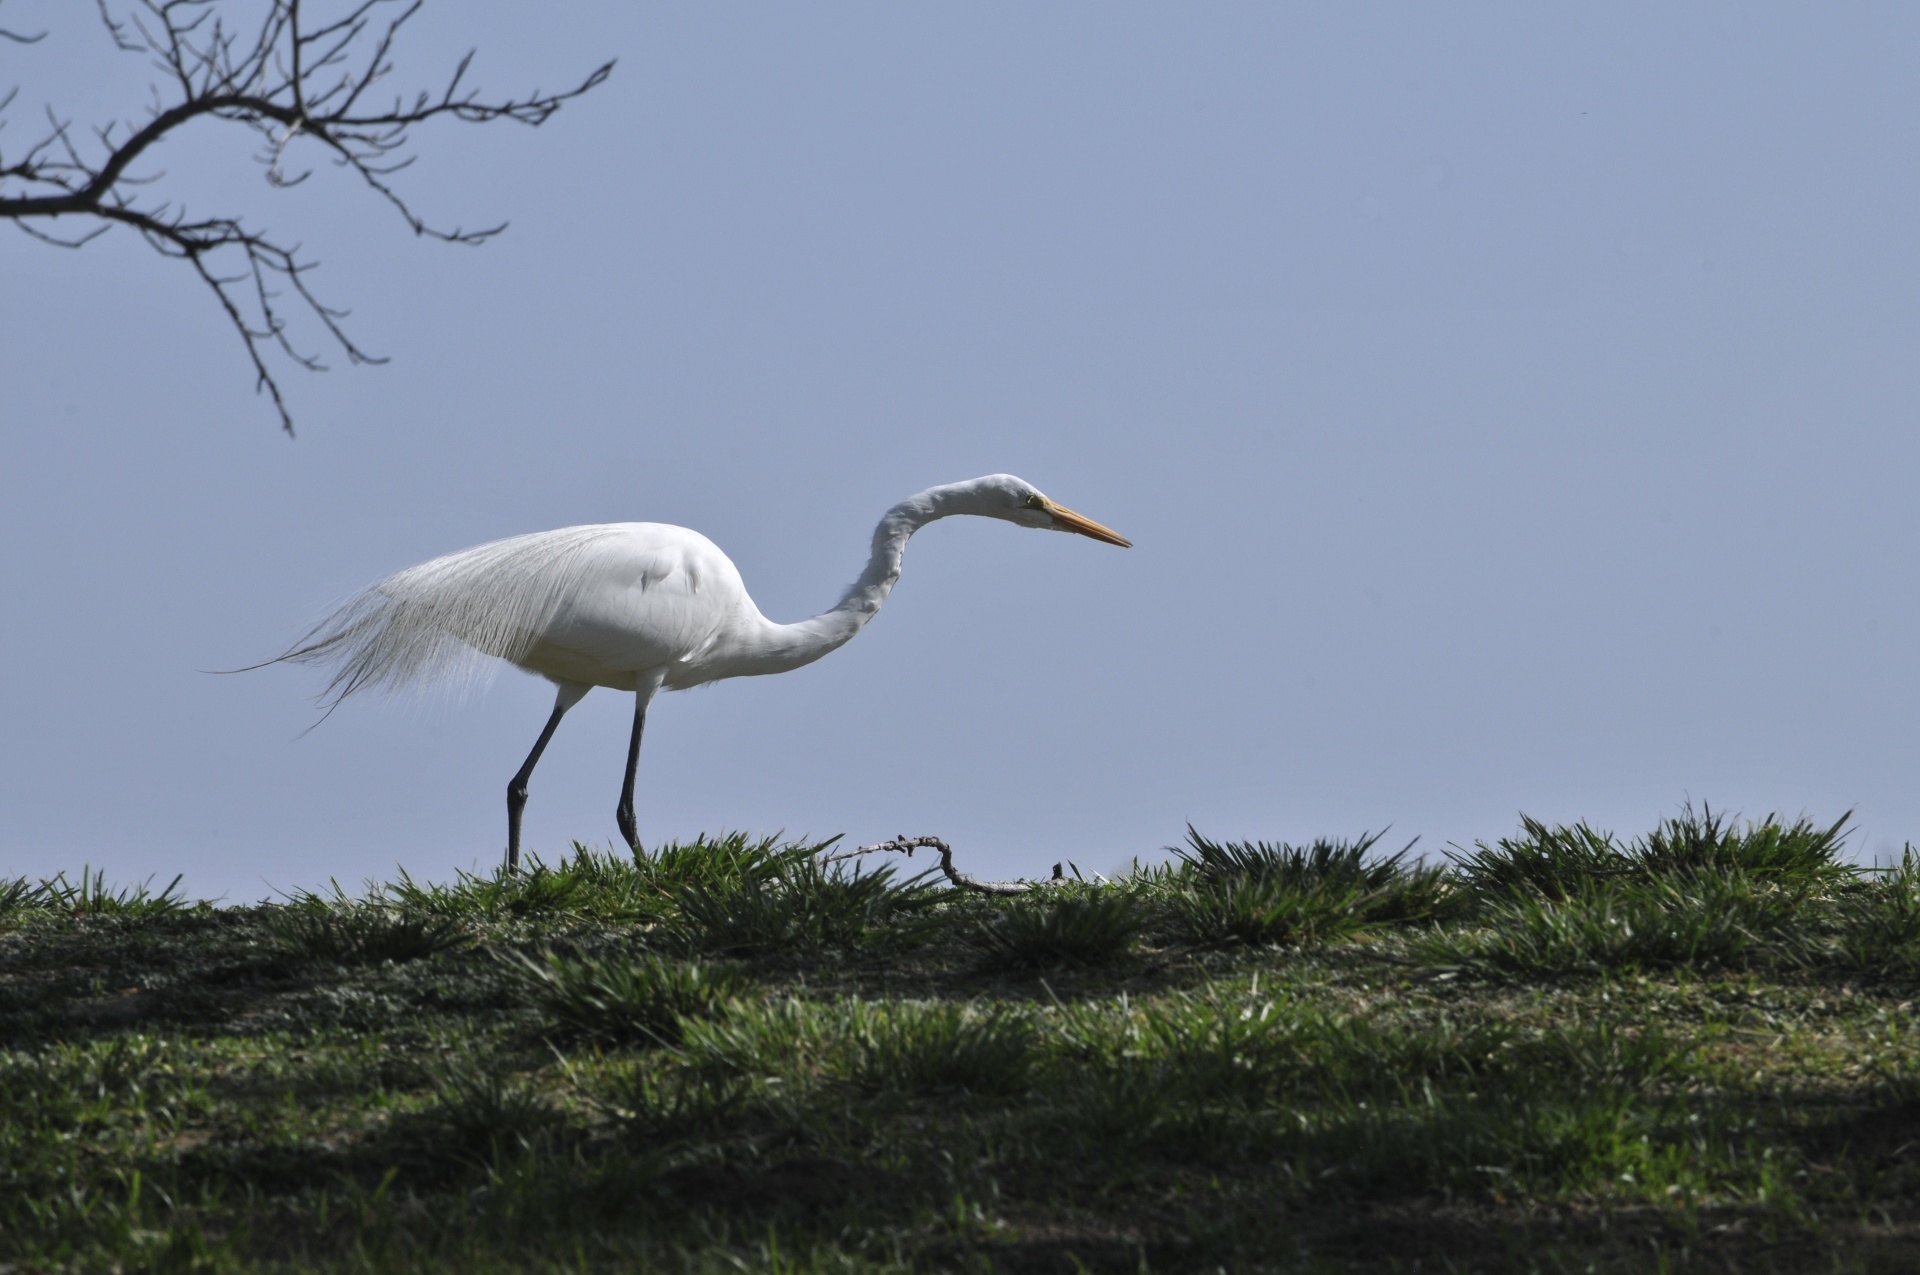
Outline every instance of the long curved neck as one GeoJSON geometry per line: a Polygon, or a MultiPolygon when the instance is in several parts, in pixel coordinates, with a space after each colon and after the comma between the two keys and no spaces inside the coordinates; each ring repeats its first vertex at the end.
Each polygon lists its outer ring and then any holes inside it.
{"type": "Polygon", "coordinates": [[[933,488],[904,500],[887,511],[873,532],[870,556],[864,571],[832,609],[806,620],[784,625],[769,622],[756,645],[754,672],[780,672],[812,662],[845,644],[880,610],[901,573],[905,546],[916,530],[937,519],[961,511],[948,496],[950,488],[933,488]]]}

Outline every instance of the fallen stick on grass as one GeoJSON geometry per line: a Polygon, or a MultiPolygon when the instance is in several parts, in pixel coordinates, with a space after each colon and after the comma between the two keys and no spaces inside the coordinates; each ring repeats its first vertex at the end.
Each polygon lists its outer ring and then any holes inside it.
{"type": "Polygon", "coordinates": [[[1015,896],[1028,893],[1032,890],[1061,883],[1066,880],[1060,863],[1054,864],[1051,879],[1046,881],[985,881],[958,871],[953,865],[951,848],[943,839],[929,836],[911,838],[901,835],[892,840],[825,856],[820,861],[826,863],[849,859],[877,852],[899,852],[911,857],[916,848],[930,848],[939,851],[942,871],[957,888],[993,896],[1015,896]]]}

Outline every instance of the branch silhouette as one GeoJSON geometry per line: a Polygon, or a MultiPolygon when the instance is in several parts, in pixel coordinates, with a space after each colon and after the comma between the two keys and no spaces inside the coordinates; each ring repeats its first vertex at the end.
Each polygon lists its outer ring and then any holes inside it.
{"type": "Polygon", "coordinates": [[[1053,865],[1051,878],[1043,881],[987,881],[958,871],[954,866],[951,846],[941,838],[928,836],[910,838],[902,834],[892,840],[823,856],[819,862],[828,863],[853,859],[872,853],[903,853],[911,858],[916,848],[931,848],[939,854],[942,871],[952,884],[959,889],[991,896],[1015,896],[1026,895],[1039,888],[1064,884],[1067,880],[1059,863],[1053,865]]]}
{"type": "MultiPolygon", "coordinates": [[[[122,11],[96,0],[98,15],[119,50],[148,56],[159,74],[154,103],[144,121],[117,120],[93,129],[86,144],[76,140],[72,122],[48,108],[44,132],[24,151],[11,156],[0,146],[0,215],[43,243],[78,249],[116,225],[132,226],[161,255],[185,261],[212,293],[244,345],[256,377],[256,389],[269,395],[283,430],[292,434],[294,421],[268,358],[272,346],[301,369],[326,370],[319,354],[296,344],[289,332],[288,310],[307,311],[351,364],[386,362],[357,346],[342,325],[348,313],[324,303],[308,285],[315,264],[299,246],[249,224],[242,215],[192,215],[180,204],[141,197],[159,174],[137,175],[132,169],[156,144],[204,119],[239,125],[257,134],[266,181],[281,188],[299,185],[312,170],[290,171],[286,160],[297,143],[310,141],[392,207],[417,236],[477,246],[506,228],[504,223],[474,230],[440,227],[416,211],[390,180],[413,162],[411,129],[434,121],[543,123],[565,104],[605,82],[615,64],[608,60],[569,90],[492,99],[464,85],[475,52],[465,54],[438,90],[385,96],[396,38],[427,0],[349,0],[325,20],[310,20],[303,0],[272,0],[258,21],[229,24],[230,0],[134,0],[122,11]],[[83,228],[67,233],[62,218],[80,220],[83,228]]],[[[44,36],[0,28],[0,39],[30,45],[44,36]]],[[[16,89],[0,94],[0,128],[18,93],[16,89]]]]}

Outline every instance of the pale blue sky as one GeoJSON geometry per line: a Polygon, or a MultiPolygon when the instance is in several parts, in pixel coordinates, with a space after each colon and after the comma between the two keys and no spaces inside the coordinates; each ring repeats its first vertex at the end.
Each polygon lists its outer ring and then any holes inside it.
{"type": "MultiPolygon", "coordinates": [[[[318,283],[391,366],[285,377],[302,434],[281,437],[214,305],[187,272],[119,232],[75,254],[0,234],[0,872],[153,875],[236,900],[326,881],[493,866],[503,842],[503,789],[548,711],[546,686],[514,671],[461,704],[350,703],[312,734],[314,670],[202,673],[271,656],[341,595],[400,566],[487,539],[576,522],[645,519],[693,525],[731,553],[765,612],[789,620],[826,607],[859,569],[874,518],[924,486],[1004,469],[1134,538],[1133,551],[962,519],[923,532],[887,610],[855,643],[807,670],[665,698],[652,715],[638,802],[643,838],[726,829],[947,837],[980,873],[1033,873],[1064,857],[1101,871],[1179,839],[1188,820],[1214,836],[1303,839],[1390,824],[1428,849],[1509,833],[1519,813],[1640,831],[1688,797],[1752,814],[1857,812],[1868,857],[1920,835],[1915,476],[1920,460],[1920,10],[1911,6],[525,5],[436,3],[401,49],[399,80],[428,83],[471,44],[486,88],[554,87],[617,54],[615,78],[544,127],[426,131],[404,188],[439,221],[513,226],[478,251],[419,243],[381,206],[328,171],[290,193],[264,187],[246,138],[209,129],[165,155],[169,182],[198,208],[246,208],[326,263],[318,283]]],[[[68,0],[13,0],[9,25],[51,32],[39,47],[0,46],[0,82],[25,85],[6,142],[17,145],[49,98],[83,121],[142,101],[148,76],[68,0]]],[[[534,853],[611,840],[629,702],[602,690],[570,716],[535,777],[526,830],[534,853]]]]}

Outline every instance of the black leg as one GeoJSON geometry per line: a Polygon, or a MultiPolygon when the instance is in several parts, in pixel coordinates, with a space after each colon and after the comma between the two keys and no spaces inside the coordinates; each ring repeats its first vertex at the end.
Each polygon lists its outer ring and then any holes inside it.
{"type": "Polygon", "coordinates": [[[558,701],[549,719],[521,768],[509,782],[507,796],[509,839],[506,854],[506,870],[509,875],[517,874],[522,814],[527,799],[530,776],[570,704],[558,701]]]}
{"type": "Polygon", "coordinates": [[[651,686],[636,692],[636,703],[624,781],[616,816],[618,827],[632,850],[638,854],[640,847],[634,810],[634,799],[636,776],[647,709],[653,692],[651,686]]]}

